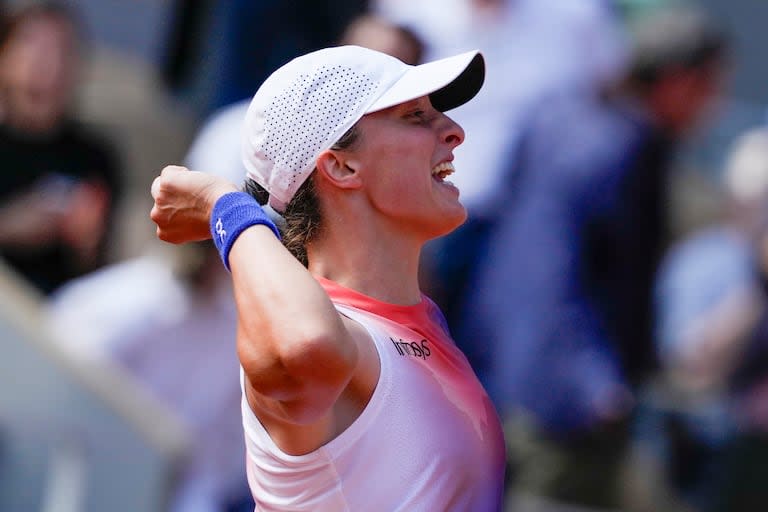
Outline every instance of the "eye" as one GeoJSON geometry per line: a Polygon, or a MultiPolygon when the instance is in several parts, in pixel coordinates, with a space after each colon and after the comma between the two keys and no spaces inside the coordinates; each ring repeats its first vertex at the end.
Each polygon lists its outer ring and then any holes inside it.
{"type": "Polygon", "coordinates": [[[411,119],[417,122],[425,122],[429,121],[427,112],[423,110],[415,110],[410,112],[406,116],[406,118],[411,119]]]}

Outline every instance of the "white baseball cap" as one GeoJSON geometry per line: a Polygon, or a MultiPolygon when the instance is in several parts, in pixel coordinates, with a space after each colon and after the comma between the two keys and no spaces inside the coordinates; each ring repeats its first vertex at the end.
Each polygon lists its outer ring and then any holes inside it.
{"type": "Polygon", "coordinates": [[[332,146],[364,115],[428,95],[436,110],[445,111],[460,106],[475,96],[483,84],[485,71],[482,54],[476,50],[416,66],[408,65],[389,55],[362,47],[349,45],[322,49],[294,59],[275,71],[261,86],[250,103],[243,126],[242,155],[248,176],[270,193],[269,206],[282,213],[294,195],[314,169],[318,155],[332,146]]]}

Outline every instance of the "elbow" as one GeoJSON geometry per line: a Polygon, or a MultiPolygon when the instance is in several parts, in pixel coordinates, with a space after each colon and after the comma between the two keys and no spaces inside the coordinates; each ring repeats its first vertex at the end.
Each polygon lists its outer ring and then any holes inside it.
{"type": "Polygon", "coordinates": [[[356,345],[345,332],[344,335],[336,335],[324,334],[309,338],[304,338],[300,340],[285,344],[279,354],[280,365],[291,378],[316,386],[331,387],[345,387],[357,366],[358,354],[356,345]]]}
{"type": "Polygon", "coordinates": [[[357,347],[345,332],[346,339],[324,334],[277,341],[267,350],[256,348],[253,343],[243,342],[238,343],[238,352],[241,364],[251,386],[260,396],[279,402],[283,417],[292,423],[300,424],[311,423],[326,414],[336,401],[350,380],[357,365],[358,357],[357,347]]]}

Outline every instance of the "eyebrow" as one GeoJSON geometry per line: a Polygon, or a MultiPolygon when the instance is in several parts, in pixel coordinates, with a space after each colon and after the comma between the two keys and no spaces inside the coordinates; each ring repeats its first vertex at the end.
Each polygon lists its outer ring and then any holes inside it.
{"type": "Polygon", "coordinates": [[[395,106],[396,111],[400,111],[409,110],[415,107],[423,106],[424,103],[423,98],[425,97],[421,97],[415,99],[404,102],[395,106]]]}

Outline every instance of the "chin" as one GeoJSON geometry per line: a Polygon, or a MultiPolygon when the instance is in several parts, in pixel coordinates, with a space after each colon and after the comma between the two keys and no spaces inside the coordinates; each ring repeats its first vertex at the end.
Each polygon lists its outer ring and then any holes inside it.
{"type": "Polygon", "coordinates": [[[435,233],[432,238],[436,238],[447,235],[455,230],[463,224],[467,219],[467,210],[459,203],[457,208],[450,212],[447,212],[441,216],[441,221],[439,226],[436,226],[435,233]]]}

